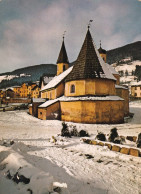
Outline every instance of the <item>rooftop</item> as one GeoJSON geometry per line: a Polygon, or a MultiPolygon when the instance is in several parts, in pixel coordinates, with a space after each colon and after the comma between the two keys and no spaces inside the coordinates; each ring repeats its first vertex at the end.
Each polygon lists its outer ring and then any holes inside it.
{"type": "Polygon", "coordinates": [[[73,67],[71,67],[65,71],[57,76],[56,76],[44,87],[43,88],[41,91],[47,90],[53,88],[55,88],[59,83],[65,79],[67,75],[71,72],[73,67]]]}
{"type": "Polygon", "coordinates": [[[66,50],[64,42],[64,38],[63,40],[60,52],[57,60],[57,64],[60,63],[69,63],[69,62],[66,50]]]}
{"type": "Polygon", "coordinates": [[[70,74],[67,76],[66,81],[76,80],[85,79],[102,78],[116,80],[101,57],[94,43],[90,32],[88,28],[88,30],[85,39],[79,54],[77,59],[70,74]]]}

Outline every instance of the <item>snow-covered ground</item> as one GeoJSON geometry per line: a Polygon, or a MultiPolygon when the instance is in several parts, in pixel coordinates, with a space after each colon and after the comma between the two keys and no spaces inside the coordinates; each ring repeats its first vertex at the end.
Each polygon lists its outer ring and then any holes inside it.
{"type": "MultiPolygon", "coordinates": [[[[118,193],[122,194],[131,193],[137,194],[141,193],[141,158],[122,154],[110,151],[107,147],[103,147],[86,144],[79,137],[67,138],[57,136],[60,132],[62,127],[62,121],[43,121],[28,115],[26,111],[13,111],[11,112],[0,112],[0,139],[2,139],[1,144],[5,139],[6,143],[13,139],[15,143],[11,146],[6,147],[4,146],[0,146],[0,194],[18,194],[31,193],[32,189],[33,194],[38,193],[38,194],[53,193],[75,194],[114,194],[118,193]],[[25,184],[21,182],[17,184],[12,179],[17,171],[18,178],[21,174],[30,180],[29,184],[25,184]],[[54,135],[58,141],[54,144],[50,139],[54,135]],[[12,177],[11,179],[5,177],[9,172],[12,177]],[[93,156],[89,160],[86,154],[93,156]],[[56,187],[62,187],[60,189],[56,187]]],[[[134,118],[129,123],[114,125],[99,125],[68,123],[70,125],[76,125],[78,131],[82,129],[87,130],[91,136],[90,138],[94,138],[98,131],[108,134],[113,127],[117,127],[119,135],[127,136],[128,135],[133,135],[137,136],[141,131],[141,102],[130,102],[130,111],[135,113],[134,118]]]]}

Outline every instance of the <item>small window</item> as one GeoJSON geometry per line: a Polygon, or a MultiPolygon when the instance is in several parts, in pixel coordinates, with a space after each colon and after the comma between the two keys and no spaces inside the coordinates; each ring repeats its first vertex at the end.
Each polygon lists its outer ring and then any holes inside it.
{"type": "Polygon", "coordinates": [[[135,90],[137,90],[137,87],[135,87],[135,90]]]}
{"type": "Polygon", "coordinates": [[[65,65],[63,65],[63,71],[67,70],[66,69],[65,65]]]}
{"type": "Polygon", "coordinates": [[[42,112],[40,112],[40,115],[42,115],[42,112]]]}
{"type": "Polygon", "coordinates": [[[135,93],[134,96],[137,96],[137,93],[135,93]]]}
{"type": "Polygon", "coordinates": [[[75,85],[71,85],[70,89],[70,93],[75,93],[75,85]]]}

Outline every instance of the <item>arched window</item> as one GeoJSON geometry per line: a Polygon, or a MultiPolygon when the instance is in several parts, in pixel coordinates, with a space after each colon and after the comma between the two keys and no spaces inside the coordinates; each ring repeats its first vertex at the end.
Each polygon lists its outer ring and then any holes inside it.
{"type": "Polygon", "coordinates": [[[63,71],[67,70],[66,69],[65,65],[63,65],[63,71]]]}
{"type": "Polygon", "coordinates": [[[70,93],[75,93],[75,85],[71,85],[70,88],[70,93]]]}

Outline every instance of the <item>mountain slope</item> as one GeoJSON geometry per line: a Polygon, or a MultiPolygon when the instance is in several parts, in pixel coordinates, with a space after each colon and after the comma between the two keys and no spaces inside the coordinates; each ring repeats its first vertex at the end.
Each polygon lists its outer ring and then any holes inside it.
{"type": "Polygon", "coordinates": [[[56,75],[57,67],[56,65],[52,64],[43,64],[39,65],[31,66],[15,70],[14,71],[0,74],[0,88],[4,88],[17,85],[20,85],[25,82],[32,82],[39,81],[41,76],[44,74],[55,76],[56,75]]]}
{"type": "Polygon", "coordinates": [[[137,41],[137,42],[132,43],[118,48],[107,51],[107,62],[110,64],[117,62],[125,58],[130,57],[133,59],[131,60],[141,60],[141,41],[137,41]]]}

